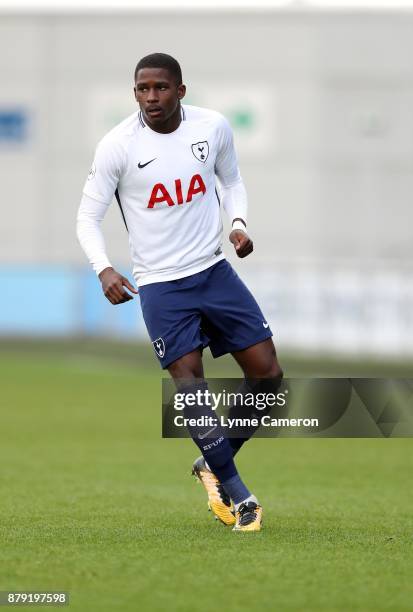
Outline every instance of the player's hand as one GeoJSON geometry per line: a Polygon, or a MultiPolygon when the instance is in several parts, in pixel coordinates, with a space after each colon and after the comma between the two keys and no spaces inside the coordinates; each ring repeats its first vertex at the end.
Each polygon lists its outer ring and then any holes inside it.
{"type": "Polygon", "coordinates": [[[243,258],[249,255],[253,250],[253,242],[249,237],[247,233],[241,230],[232,230],[229,236],[229,239],[233,244],[238,257],[243,258]]]}
{"type": "Polygon", "coordinates": [[[109,266],[103,270],[99,275],[99,279],[101,280],[103,293],[110,302],[114,305],[121,304],[133,299],[133,296],[128,293],[124,288],[124,286],[133,293],[137,294],[138,290],[134,288],[128,280],[109,266]]]}

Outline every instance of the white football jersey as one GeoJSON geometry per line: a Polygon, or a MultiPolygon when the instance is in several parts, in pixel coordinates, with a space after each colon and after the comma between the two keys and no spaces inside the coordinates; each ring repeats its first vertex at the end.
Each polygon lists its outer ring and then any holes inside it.
{"type": "Polygon", "coordinates": [[[109,132],[98,145],[92,167],[82,193],[101,204],[109,205],[115,195],[128,231],[134,277],[138,286],[156,282],[178,279],[202,271],[225,257],[222,251],[222,224],[219,199],[216,188],[216,176],[224,189],[242,183],[233,144],[232,131],[226,119],[216,111],[185,105],[181,105],[182,121],[173,133],[163,134],[152,130],[144,121],[141,111],[137,111],[109,132]]]}

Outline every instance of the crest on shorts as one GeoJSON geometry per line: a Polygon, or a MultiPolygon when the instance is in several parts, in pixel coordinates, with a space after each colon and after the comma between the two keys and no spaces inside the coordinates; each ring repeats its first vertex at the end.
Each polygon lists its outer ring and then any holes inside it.
{"type": "Polygon", "coordinates": [[[163,358],[165,355],[165,346],[164,342],[162,338],[157,338],[153,343],[153,344],[155,351],[159,358],[163,358]]]}
{"type": "Polygon", "coordinates": [[[205,163],[208,157],[209,153],[209,146],[207,141],[200,141],[202,142],[198,142],[191,145],[192,151],[195,157],[200,161],[204,163],[205,163]]]}

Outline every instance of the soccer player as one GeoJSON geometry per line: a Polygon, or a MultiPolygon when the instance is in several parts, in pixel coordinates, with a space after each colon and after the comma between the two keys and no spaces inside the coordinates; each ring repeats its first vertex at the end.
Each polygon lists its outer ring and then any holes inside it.
{"type": "MultiPolygon", "coordinates": [[[[277,359],[270,328],[254,298],[227,261],[222,250],[222,228],[221,209],[216,184],[218,179],[222,206],[233,226],[229,238],[239,258],[247,257],[253,250],[253,244],[247,232],[247,197],[236,159],[231,128],[225,118],[215,111],[181,104],[186,92],[179,63],[166,53],[155,53],[142,58],[137,64],[134,75],[134,94],[140,108],[109,132],[99,143],[84,189],[78,214],[77,233],[80,242],[101,283],[104,295],[114,305],[126,302],[138,292],[130,282],[113,268],[107,256],[100,224],[115,194],[128,232],[134,278],[138,287],[143,316],[161,367],[167,370],[179,386],[185,380],[184,395],[206,389],[201,353],[208,344],[215,358],[230,352],[244,372],[246,389],[250,380],[264,379],[276,390],[281,382],[282,372],[277,359]]],[[[240,478],[233,458],[246,439],[226,439],[219,426],[202,431],[196,428],[189,431],[203,455],[193,464],[193,472],[207,490],[209,507],[221,521],[239,531],[257,531],[261,528],[262,506],[240,478]]],[[[183,414],[191,414],[189,404],[183,414]]]]}

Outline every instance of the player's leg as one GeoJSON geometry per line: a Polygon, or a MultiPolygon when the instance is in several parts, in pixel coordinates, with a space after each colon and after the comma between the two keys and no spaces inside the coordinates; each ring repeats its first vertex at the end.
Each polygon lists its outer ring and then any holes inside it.
{"type": "MultiPolygon", "coordinates": [[[[192,473],[196,478],[204,487],[208,496],[208,507],[220,521],[227,525],[231,525],[235,523],[233,507],[230,497],[226,492],[223,486],[215,475],[211,470],[202,455],[194,462],[192,469],[192,473]]],[[[182,379],[187,380],[195,376],[196,379],[203,379],[204,375],[203,365],[200,350],[191,352],[169,366],[169,372],[174,379],[182,381],[182,379]]]]}
{"type": "MultiPolygon", "coordinates": [[[[232,449],[219,424],[212,427],[207,424],[203,426],[195,425],[188,428],[192,438],[202,453],[203,458],[196,461],[194,465],[194,472],[207,490],[210,506],[216,516],[227,525],[235,522],[228,496],[237,505],[254,498],[239,476],[234,462],[232,449]]],[[[201,398],[203,392],[207,389],[207,385],[203,378],[203,370],[201,354],[199,349],[181,357],[168,366],[168,371],[175,381],[180,392],[185,396],[190,394],[192,399],[197,396],[201,398]],[[197,395],[200,390],[201,395],[197,395]]],[[[184,409],[184,417],[189,418],[204,416],[215,420],[215,415],[211,407],[200,399],[198,399],[195,406],[188,404],[184,409]]]]}
{"type": "MultiPolygon", "coordinates": [[[[236,359],[245,375],[244,386],[252,384],[255,391],[256,382],[268,390],[277,388],[281,382],[282,372],[277,360],[275,350],[271,339],[272,333],[254,297],[232,268],[228,262],[222,261],[210,270],[210,279],[203,292],[202,310],[205,332],[210,339],[210,349],[215,358],[230,352],[236,359]]],[[[236,530],[258,530],[261,525],[262,509],[256,498],[242,504],[236,504],[236,530]]],[[[230,438],[229,442],[234,455],[248,438],[237,440],[230,438]]]]}
{"type": "Polygon", "coordinates": [[[241,368],[246,378],[255,379],[274,379],[281,380],[283,373],[277,357],[275,347],[271,337],[265,340],[239,351],[235,351],[231,353],[241,368]]]}
{"type": "MultiPolygon", "coordinates": [[[[186,381],[188,385],[195,386],[195,382],[203,381],[204,377],[201,355],[201,349],[208,344],[208,340],[202,333],[200,327],[200,315],[197,307],[196,290],[198,285],[196,276],[177,280],[151,284],[141,287],[139,293],[143,316],[157,357],[162,368],[168,369],[172,377],[178,382],[186,381]]],[[[205,463],[203,456],[193,466],[197,478],[201,481],[208,493],[209,504],[215,515],[227,524],[235,524],[232,504],[222,485],[205,463]]]]}
{"type": "MultiPolygon", "coordinates": [[[[244,379],[241,392],[246,393],[272,393],[276,394],[281,383],[283,374],[282,370],[278,362],[274,345],[272,339],[269,338],[247,348],[231,353],[243,371],[244,379]]],[[[236,525],[234,529],[243,531],[254,530],[260,527],[262,519],[262,508],[256,499],[236,508],[236,525]]],[[[242,445],[252,437],[258,427],[249,427],[247,436],[243,438],[230,438],[229,441],[234,455],[238,452],[242,445]]],[[[241,416],[252,416],[253,409],[246,408],[249,414],[245,414],[245,409],[243,405],[240,412],[237,406],[232,406],[229,417],[235,418],[241,416]]],[[[261,412],[255,411],[254,416],[258,417],[258,423],[266,411],[261,412]]]]}
{"type": "MultiPolygon", "coordinates": [[[[260,308],[252,294],[235,272],[227,261],[222,261],[215,267],[211,269],[208,287],[205,291],[203,313],[205,318],[204,329],[210,340],[210,348],[214,357],[218,357],[226,353],[231,353],[239,364],[245,377],[239,392],[276,391],[281,383],[282,371],[277,359],[275,348],[272,339],[272,332],[260,308]]],[[[229,438],[234,455],[249,437],[240,439],[229,438]]],[[[235,413],[239,407],[235,407],[231,416],[236,417],[235,413]]],[[[238,416],[251,416],[238,414],[238,416]]]]}
{"type": "Polygon", "coordinates": [[[204,373],[201,350],[197,349],[188,353],[171,363],[167,368],[172,378],[176,381],[199,379],[203,379],[204,373]]]}
{"type": "MultiPolygon", "coordinates": [[[[200,325],[203,314],[201,309],[202,295],[210,280],[211,268],[194,275],[173,281],[168,281],[141,286],[139,292],[143,316],[157,356],[162,368],[168,369],[178,384],[182,384],[182,379],[186,379],[186,392],[192,394],[207,389],[203,376],[201,350],[209,344],[209,338],[200,325]]],[[[235,503],[239,504],[251,497],[250,493],[240,478],[235,467],[231,446],[217,426],[203,431],[190,430],[191,435],[202,453],[213,474],[217,477],[235,503]]],[[[187,405],[186,415],[193,417],[193,408],[187,405]]],[[[206,406],[198,406],[200,411],[205,410],[206,406]]]]}
{"type": "MultiPolygon", "coordinates": [[[[265,340],[239,351],[234,351],[232,354],[243,372],[245,379],[240,391],[246,393],[272,393],[276,395],[281,383],[283,376],[283,372],[277,358],[275,347],[271,337],[265,340]]],[[[252,437],[258,427],[254,428],[250,428],[248,432],[248,437],[240,438],[231,438],[230,442],[234,455],[238,452],[242,445],[252,437]]],[[[230,417],[236,417],[237,408],[235,405],[230,412],[230,417]]],[[[264,410],[260,414],[254,413],[258,417],[263,416],[268,412],[264,410]]]]}

